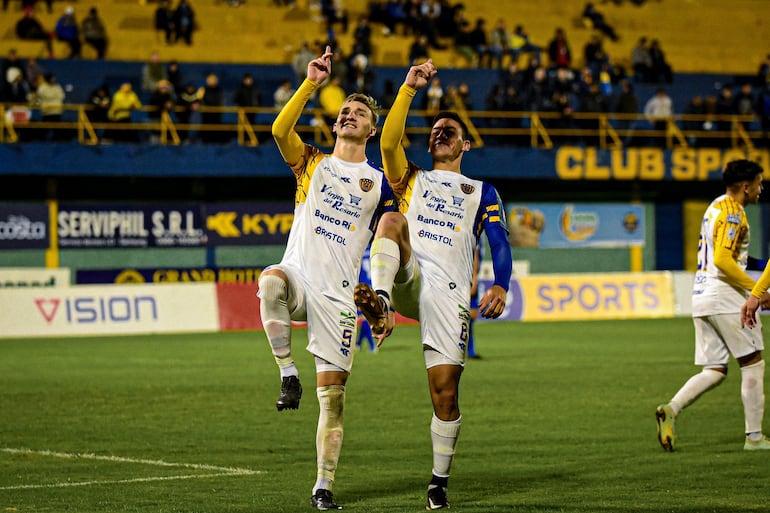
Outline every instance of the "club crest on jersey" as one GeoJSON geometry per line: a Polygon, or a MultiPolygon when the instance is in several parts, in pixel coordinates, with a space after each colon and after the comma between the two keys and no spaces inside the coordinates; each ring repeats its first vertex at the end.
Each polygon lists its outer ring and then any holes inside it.
{"type": "Polygon", "coordinates": [[[475,187],[473,185],[469,184],[461,184],[460,189],[461,187],[462,192],[466,194],[471,194],[475,191],[475,187]]]}
{"type": "Polygon", "coordinates": [[[359,185],[362,191],[367,192],[368,192],[372,189],[374,185],[374,181],[370,179],[366,178],[361,178],[359,181],[359,185]]]}

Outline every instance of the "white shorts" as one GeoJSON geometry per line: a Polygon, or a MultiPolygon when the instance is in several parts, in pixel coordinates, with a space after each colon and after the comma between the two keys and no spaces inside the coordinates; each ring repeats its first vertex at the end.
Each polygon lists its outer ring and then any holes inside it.
{"type": "Polygon", "coordinates": [[[470,312],[469,298],[464,297],[455,290],[445,289],[433,285],[425,279],[415,261],[413,276],[405,282],[394,284],[392,303],[393,308],[402,315],[419,320],[422,345],[433,349],[445,357],[440,362],[434,359],[426,359],[426,367],[442,364],[464,365],[466,357],[469,332],[470,312]]]}
{"type": "Polygon", "coordinates": [[[347,372],[351,370],[353,358],[353,348],[356,338],[357,322],[357,312],[351,291],[327,289],[323,290],[312,290],[304,272],[292,266],[277,264],[264,269],[277,269],[285,273],[288,278],[288,302],[291,321],[308,321],[308,341],[307,350],[312,354],[347,372]]]}
{"type": "Polygon", "coordinates": [[[759,319],[757,325],[752,329],[740,327],[740,314],[717,314],[693,318],[695,330],[695,364],[701,366],[728,365],[731,354],[737,359],[763,349],[763,340],[762,325],[759,319]]]}

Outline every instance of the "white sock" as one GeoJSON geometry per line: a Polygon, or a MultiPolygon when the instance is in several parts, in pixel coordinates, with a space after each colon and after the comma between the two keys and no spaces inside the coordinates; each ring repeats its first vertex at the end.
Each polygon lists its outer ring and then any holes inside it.
{"type": "Polygon", "coordinates": [[[764,410],[764,389],[763,385],[765,366],[764,359],[747,366],[741,367],[742,382],[741,383],[741,395],[744,408],[745,424],[745,432],[753,434],[761,433],[764,410]]]}
{"type": "Polygon", "coordinates": [[[723,373],[709,368],[705,368],[699,373],[692,376],[681,388],[672,399],[670,403],[673,411],[675,417],[685,408],[691,404],[706,392],[721,383],[727,377],[723,373]]]}
{"type": "Polygon", "coordinates": [[[455,449],[461,425],[461,417],[452,421],[442,421],[434,414],[431,421],[431,434],[433,450],[433,475],[440,477],[449,477],[451,466],[455,452],[455,449]]]}
{"type": "Polygon", "coordinates": [[[291,326],[290,315],[287,304],[288,293],[286,282],[278,276],[270,275],[262,275],[259,280],[260,313],[263,326],[276,362],[280,369],[282,378],[287,376],[298,375],[291,352],[291,326]]]}
{"type": "Polygon", "coordinates": [[[317,388],[317,394],[320,408],[316,442],[317,448],[317,463],[318,467],[317,480],[313,489],[314,494],[319,489],[325,489],[331,491],[342,445],[345,395],[345,387],[341,385],[331,385],[317,388]]]}
{"type": "Polygon", "coordinates": [[[371,268],[370,273],[371,275],[372,287],[375,291],[381,290],[387,293],[389,297],[392,296],[392,291],[395,277],[400,267],[400,250],[398,244],[391,239],[383,237],[378,237],[373,240],[371,247],[371,258],[370,256],[371,268]]]}

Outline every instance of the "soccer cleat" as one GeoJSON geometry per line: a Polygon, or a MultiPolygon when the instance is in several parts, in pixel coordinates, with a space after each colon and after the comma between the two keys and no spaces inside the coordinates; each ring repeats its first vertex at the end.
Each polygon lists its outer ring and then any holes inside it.
{"type": "Polygon", "coordinates": [[[302,392],[302,388],[298,376],[288,376],[283,378],[279,397],[276,402],[277,411],[281,411],[285,409],[298,409],[302,392]]]}
{"type": "Polygon", "coordinates": [[[340,510],[344,508],[334,502],[333,495],[330,490],[323,489],[319,489],[311,496],[311,502],[312,506],[321,511],[334,510],[340,510]]]}
{"type": "Polygon", "coordinates": [[[446,493],[447,488],[440,486],[436,486],[428,489],[426,510],[450,509],[446,493]]]}
{"type": "Polygon", "coordinates": [[[367,283],[358,283],[354,290],[354,300],[356,305],[368,322],[374,335],[381,335],[392,330],[392,323],[390,323],[389,309],[384,299],[377,294],[367,283]]]}
{"type": "Polygon", "coordinates": [[[673,452],[675,448],[675,442],[676,438],[675,429],[675,421],[672,409],[669,404],[661,404],[656,409],[655,415],[657,422],[657,437],[663,449],[669,452],[673,452]]]}
{"type": "Polygon", "coordinates": [[[750,451],[761,450],[770,450],[770,439],[763,435],[762,438],[756,441],[752,441],[747,436],[744,446],[744,450],[750,451]]]}

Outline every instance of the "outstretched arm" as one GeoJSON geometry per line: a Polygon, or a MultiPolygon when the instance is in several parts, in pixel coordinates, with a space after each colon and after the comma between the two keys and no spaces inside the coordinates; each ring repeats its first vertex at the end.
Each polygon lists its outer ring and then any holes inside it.
{"type": "Polygon", "coordinates": [[[304,153],[304,143],[295,130],[295,126],[299,119],[305,106],[313,94],[330,74],[331,70],[331,48],[327,46],[323,55],[308,64],[307,77],[278,115],[272,126],[272,134],[285,161],[291,166],[297,163],[302,157],[304,153]]]}
{"type": "Polygon", "coordinates": [[[511,248],[508,238],[508,232],[502,202],[496,190],[488,184],[484,184],[484,190],[482,200],[482,222],[489,241],[495,279],[492,287],[484,294],[479,303],[479,310],[484,318],[497,318],[502,314],[505,308],[512,271],[512,257],[511,248]]]}
{"type": "Polygon", "coordinates": [[[408,163],[405,152],[401,144],[404,133],[407,116],[412,101],[418,90],[424,88],[438,71],[430,59],[424,63],[410,68],[384,123],[380,143],[384,169],[386,176],[391,183],[397,183],[407,173],[408,163]]]}

